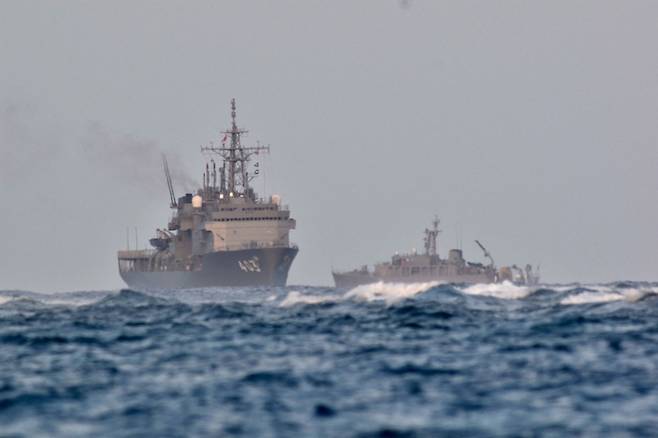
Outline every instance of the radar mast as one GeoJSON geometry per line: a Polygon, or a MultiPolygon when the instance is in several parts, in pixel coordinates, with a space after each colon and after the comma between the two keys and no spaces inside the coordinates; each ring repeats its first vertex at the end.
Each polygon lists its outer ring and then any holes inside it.
{"type": "Polygon", "coordinates": [[[246,196],[255,201],[255,195],[249,184],[254,177],[250,176],[248,170],[248,164],[253,155],[261,153],[269,153],[269,146],[262,146],[248,147],[242,146],[241,141],[242,135],[247,134],[247,130],[239,128],[236,121],[236,102],[234,98],[231,101],[231,128],[225,131],[220,131],[224,135],[221,147],[217,147],[211,144],[211,147],[201,147],[202,151],[217,153],[223,159],[223,163],[220,174],[221,178],[220,183],[222,189],[227,191],[230,197],[237,196],[246,196]],[[225,143],[229,140],[228,147],[225,143]]]}
{"type": "Polygon", "coordinates": [[[438,234],[442,231],[438,229],[440,221],[436,215],[432,223],[433,227],[432,229],[425,229],[425,239],[424,237],[425,254],[432,256],[437,256],[437,240],[438,234]]]}

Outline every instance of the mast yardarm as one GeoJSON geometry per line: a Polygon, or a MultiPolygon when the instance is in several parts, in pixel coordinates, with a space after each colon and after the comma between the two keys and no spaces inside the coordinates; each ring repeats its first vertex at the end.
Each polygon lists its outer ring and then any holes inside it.
{"type": "Polygon", "coordinates": [[[221,132],[224,136],[221,142],[222,147],[216,147],[212,145],[209,147],[201,147],[202,151],[206,151],[215,153],[222,157],[223,163],[220,182],[222,189],[227,190],[230,196],[235,196],[244,195],[255,199],[255,195],[248,184],[253,177],[249,177],[248,164],[254,154],[265,153],[269,153],[269,146],[265,147],[261,146],[249,147],[242,146],[241,141],[241,136],[249,131],[241,129],[237,126],[236,117],[236,104],[235,99],[231,99],[231,114],[232,124],[230,129],[221,132]],[[229,139],[228,147],[226,144],[229,139]]]}
{"type": "Polygon", "coordinates": [[[437,240],[438,234],[442,231],[438,229],[438,227],[440,222],[438,218],[439,217],[435,217],[433,223],[432,222],[433,228],[431,229],[425,229],[425,236],[424,240],[425,252],[426,255],[434,256],[438,256],[437,249],[437,240]]]}

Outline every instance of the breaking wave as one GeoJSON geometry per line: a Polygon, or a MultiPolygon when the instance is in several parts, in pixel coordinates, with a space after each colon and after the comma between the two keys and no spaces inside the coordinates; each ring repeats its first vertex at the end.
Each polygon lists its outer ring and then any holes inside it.
{"type": "Polygon", "coordinates": [[[304,294],[298,291],[292,291],[281,301],[280,306],[283,307],[289,307],[300,304],[318,304],[337,301],[339,297],[331,295],[332,296],[326,296],[312,295],[304,294]]]}
{"type": "Polygon", "coordinates": [[[444,294],[448,292],[475,298],[481,297],[494,298],[501,300],[523,300],[531,297],[536,298],[540,297],[545,300],[547,305],[554,305],[554,300],[558,300],[560,305],[574,305],[622,301],[635,302],[640,301],[648,296],[658,294],[658,286],[632,287],[620,287],[613,284],[580,286],[576,285],[560,286],[539,286],[531,287],[517,285],[507,281],[501,283],[477,284],[466,286],[443,284],[437,282],[417,283],[391,283],[379,282],[355,287],[340,295],[334,292],[321,294],[296,291],[290,291],[280,303],[280,307],[288,307],[298,305],[309,305],[333,302],[349,301],[362,302],[380,302],[390,305],[406,300],[428,296],[430,292],[436,291],[444,294]]]}
{"type": "Polygon", "coordinates": [[[17,436],[367,436],[515,436],[531,430],[539,435],[576,436],[654,435],[658,393],[655,383],[658,358],[658,283],[627,282],[600,284],[544,285],[530,288],[509,283],[472,285],[375,283],[346,290],[325,287],[251,288],[139,291],[130,290],[44,294],[0,290],[0,435],[17,436]]]}
{"type": "Polygon", "coordinates": [[[82,306],[92,304],[111,294],[111,292],[96,292],[92,291],[72,292],[61,292],[49,294],[41,293],[18,291],[0,291],[0,306],[20,302],[30,301],[41,305],[54,306],[82,306]]]}
{"type": "Polygon", "coordinates": [[[622,300],[625,298],[623,295],[616,293],[594,292],[583,292],[572,295],[563,298],[559,304],[568,305],[588,304],[595,303],[602,303],[622,300]]]}
{"type": "Polygon", "coordinates": [[[345,294],[345,299],[355,299],[369,302],[376,301],[383,301],[388,304],[392,304],[403,300],[408,299],[425,292],[441,284],[437,282],[413,283],[390,283],[378,282],[376,283],[358,286],[352,289],[345,294]]]}
{"type": "Polygon", "coordinates": [[[485,296],[493,297],[503,299],[521,299],[526,297],[532,293],[534,289],[524,286],[519,286],[505,280],[503,283],[489,284],[477,284],[460,289],[463,293],[470,295],[485,296]]]}
{"type": "Polygon", "coordinates": [[[404,284],[379,282],[355,287],[345,292],[330,288],[308,287],[292,290],[284,288],[266,289],[246,293],[234,290],[206,289],[183,291],[156,291],[144,292],[125,289],[118,291],[58,293],[48,294],[14,291],[0,291],[0,307],[37,305],[74,307],[93,306],[105,307],[114,306],[130,306],[134,307],[163,306],[184,303],[192,305],[210,305],[218,303],[245,302],[269,304],[284,308],[298,306],[347,302],[382,303],[388,306],[407,300],[422,299],[428,301],[441,300],[447,296],[470,298],[493,298],[505,301],[513,300],[520,301],[532,298],[536,304],[544,302],[548,306],[556,304],[567,306],[621,302],[635,303],[658,294],[658,285],[654,283],[617,283],[580,285],[576,284],[529,287],[506,282],[498,284],[478,284],[466,286],[443,284],[432,282],[404,284]]]}
{"type": "Polygon", "coordinates": [[[416,283],[392,283],[378,282],[370,284],[358,286],[341,295],[335,294],[334,293],[321,295],[304,293],[297,291],[291,291],[287,295],[280,303],[280,307],[288,307],[300,304],[317,304],[343,301],[372,302],[383,302],[389,305],[411,298],[428,291],[440,284],[438,282],[416,283]]]}
{"type": "Polygon", "coordinates": [[[15,291],[0,291],[0,306],[24,305],[29,302],[45,306],[61,306],[76,307],[93,305],[102,307],[115,306],[163,306],[183,303],[193,305],[239,302],[269,304],[284,308],[299,305],[314,305],[327,303],[352,302],[395,304],[405,300],[422,299],[431,301],[448,295],[476,298],[493,298],[501,300],[523,300],[531,298],[535,301],[545,301],[548,306],[557,303],[565,306],[617,302],[639,302],[652,295],[658,295],[658,286],[654,283],[629,283],[550,285],[530,287],[517,285],[507,282],[492,284],[454,285],[435,282],[407,283],[390,283],[380,282],[358,286],[343,292],[332,288],[308,287],[297,289],[280,288],[251,290],[247,293],[234,289],[204,289],[181,291],[166,290],[145,292],[132,290],[58,293],[49,294],[15,291]]]}
{"type": "Polygon", "coordinates": [[[592,290],[588,290],[571,294],[560,300],[560,304],[565,305],[593,304],[620,301],[635,302],[640,301],[649,296],[658,294],[658,287],[622,288],[615,289],[609,286],[599,286],[592,290]]]}

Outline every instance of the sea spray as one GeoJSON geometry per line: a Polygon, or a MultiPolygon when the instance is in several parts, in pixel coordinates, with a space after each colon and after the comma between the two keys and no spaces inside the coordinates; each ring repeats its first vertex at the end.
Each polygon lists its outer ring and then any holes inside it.
{"type": "Polygon", "coordinates": [[[527,297],[533,290],[533,289],[526,286],[519,286],[507,281],[501,283],[483,284],[477,284],[459,289],[466,294],[473,295],[488,296],[503,299],[519,299],[527,297]]]}
{"type": "Polygon", "coordinates": [[[658,283],[627,283],[579,286],[541,286],[541,293],[511,285],[371,284],[346,291],[327,287],[193,289],[189,290],[113,291],[44,294],[10,291],[0,292],[0,435],[66,437],[73,435],[126,436],[511,436],[531,431],[538,435],[575,436],[605,436],[652,435],[658,415],[658,332],[658,283]]]}
{"type": "Polygon", "coordinates": [[[299,304],[317,304],[329,302],[333,302],[337,301],[339,297],[334,295],[328,296],[309,295],[300,293],[299,291],[290,291],[280,304],[281,307],[288,307],[293,306],[299,304]]]}
{"type": "Polygon", "coordinates": [[[411,298],[430,289],[439,285],[439,282],[411,283],[392,283],[378,282],[370,284],[358,286],[352,289],[345,294],[345,299],[353,299],[367,301],[383,301],[390,305],[405,299],[411,298]]]}

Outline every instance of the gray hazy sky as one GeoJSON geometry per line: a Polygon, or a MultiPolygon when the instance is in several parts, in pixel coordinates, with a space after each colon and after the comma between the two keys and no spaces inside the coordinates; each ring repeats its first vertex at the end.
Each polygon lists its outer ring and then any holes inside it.
{"type": "Polygon", "coordinates": [[[541,263],[546,282],[658,279],[658,1],[463,1],[415,0],[403,8],[398,0],[300,1],[4,1],[0,3],[0,178],[2,249],[0,253],[0,289],[63,290],[119,288],[115,250],[125,246],[125,227],[138,226],[143,245],[151,231],[166,224],[169,198],[159,169],[159,151],[168,152],[180,194],[200,173],[204,161],[198,150],[228,125],[230,97],[237,97],[239,122],[252,131],[247,139],[272,145],[272,155],[266,160],[266,192],[281,193],[299,224],[292,238],[301,248],[290,274],[292,284],[331,284],[330,267],[346,268],[387,258],[392,252],[421,248],[422,231],[436,212],[442,218],[441,252],[455,245],[460,228],[466,258],[482,260],[474,238],[486,243],[499,263],[541,263]]]}

